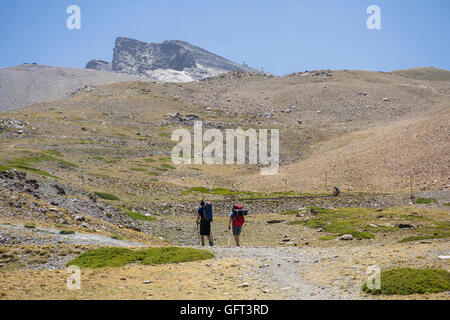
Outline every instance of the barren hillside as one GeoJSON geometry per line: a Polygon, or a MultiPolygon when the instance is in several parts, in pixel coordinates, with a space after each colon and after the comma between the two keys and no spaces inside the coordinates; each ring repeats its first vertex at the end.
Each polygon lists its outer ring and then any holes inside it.
{"type": "Polygon", "coordinates": [[[446,94],[450,82],[409,79],[395,74],[358,71],[311,71],[278,78],[269,75],[235,72],[193,83],[149,83],[139,82],[114,84],[81,90],[68,99],[34,105],[4,114],[4,118],[16,118],[29,121],[30,125],[21,135],[3,132],[3,160],[21,151],[33,152],[53,148],[78,166],[69,170],[52,168],[51,163],[42,162],[38,165],[57,176],[62,176],[84,188],[90,188],[91,182],[86,181],[86,174],[96,174],[92,188],[104,184],[120,193],[133,190],[141,183],[148,184],[153,195],[168,189],[183,191],[192,186],[235,188],[242,190],[267,192],[292,190],[298,192],[323,191],[335,184],[347,191],[370,191],[385,192],[404,191],[409,188],[411,173],[415,190],[437,190],[448,187],[448,138],[450,97],[446,94]],[[205,127],[228,128],[280,128],[281,173],[273,177],[260,177],[257,166],[196,166],[181,166],[155,172],[153,163],[145,164],[144,158],[164,158],[167,163],[173,143],[169,141],[172,130],[181,127],[192,129],[194,119],[203,120],[205,127]],[[111,186],[112,176],[116,182],[111,186]]]}

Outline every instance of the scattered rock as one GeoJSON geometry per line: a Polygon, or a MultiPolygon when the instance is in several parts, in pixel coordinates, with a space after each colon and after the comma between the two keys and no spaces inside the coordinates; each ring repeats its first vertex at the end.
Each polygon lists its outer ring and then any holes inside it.
{"type": "Polygon", "coordinates": [[[79,215],[75,216],[75,220],[78,222],[84,222],[85,220],[86,219],[82,216],[77,216],[79,215]]]}
{"type": "Polygon", "coordinates": [[[30,125],[31,124],[27,121],[20,120],[16,119],[4,118],[5,119],[0,119],[0,131],[2,131],[6,129],[21,129],[25,127],[30,125]]]}
{"type": "Polygon", "coordinates": [[[286,220],[271,220],[267,221],[267,224],[274,224],[283,222],[286,220]]]}
{"type": "Polygon", "coordinates": [[[349,234],[344,234],[346,235],[343,235],[338,239],[347,241],[349,240],[353,240],[353,236],[349,234]]]}

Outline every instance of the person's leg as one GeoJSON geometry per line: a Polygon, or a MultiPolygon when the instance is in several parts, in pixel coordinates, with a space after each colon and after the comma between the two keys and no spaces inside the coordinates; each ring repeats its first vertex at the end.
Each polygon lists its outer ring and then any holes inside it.
{"type": "Polygon", "coordinates": [[[235,238],[236,246],[240,246],[239,239],[239,235],[235,235],[234,238],[235,238]]]}
{"type": "Polygon", "coordinates": [[[204,235],[201,235],[201,243],[203,247],[204,245],[204,235]]]}

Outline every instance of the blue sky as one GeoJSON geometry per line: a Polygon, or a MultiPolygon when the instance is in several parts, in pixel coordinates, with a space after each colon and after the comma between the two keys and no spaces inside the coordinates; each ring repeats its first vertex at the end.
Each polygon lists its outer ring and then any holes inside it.
{"type": "Polygon", "coordinates": [[[450,70],[450,1],[444,0],[205,0],[2,0],[0,9],[0,67],[17,65],[26,62],[36,62],[41,64],[83,68],[90,59],[99,58],[111,61],[115,38],[119,36],[129,37],[148,42],[157,42],[165,40],[184,40],[239,63],[246,62],[249,66],[280,75],[298,71],[322,69],[350,69],[384,71],[417,67],[433,66],[450,70]],[[73,4],[81,7],[81,30],[70,30],[66,28],[67,7],[73,4]],[[381,8],[381,30],[367,30],[367,7],[374,4],[381,8]]]}

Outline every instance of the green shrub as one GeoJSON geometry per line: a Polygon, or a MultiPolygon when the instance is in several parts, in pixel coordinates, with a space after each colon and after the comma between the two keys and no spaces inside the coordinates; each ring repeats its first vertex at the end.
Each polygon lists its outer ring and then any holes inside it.
{"type": "Polygon", "coordinates": [[[382,271],[381,274],[381,289],[369,289],[367,283],[363,283],[362,291],[372,294],[393,295],[407,295],[414,294],[435,293],[449,291],[450,289],[450,274],[447,270],[431,269],[420,269],[401,268],[382,271]]]}
{"type": "Polygon", "coordinates": [[[27,223],[23,226],[26,228],[32,229],[36,228],[36,224],[34,223],[27,223]]]}
{"type": "Polygon", "coordinates": [[[61,230],[59,233],[64,235],[75,234],[75,232],[70,230],[61,230]]]}
{"type": "Polygon", "coordinates": [[[116,201],[121,200],[118,197],[112,194],[100,192],[95,192],[95,196],[96,195],[101,198],[103,199],[116,201]]]}
{"type": "Polygon", "coordinates": [[[433,198],[417,198],[416,201],[416,203],[423,204],[438,203],[437,199],[433,198]]]}
{"type": "Polygon", "coordinates": [[[126,248],[102,248],[96,249],[83,253],[67,264],[67,266],[74,265],[83,268],[121,267],[131,263],[137,263],[139,262],[145,265],[151,265],[186,262],[209,259],[215,257],[212,253],[208,251],[190,248],[172,247],[151,248],[149,249],[134,250],[126,248]]]}
{"type": "Polygon", "coordinates": [[[123,240],[123,238],[121,236],[117,235],[112,235],[111,238],[115,240],[123,240]]]}

